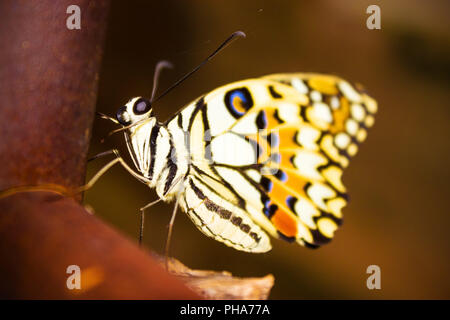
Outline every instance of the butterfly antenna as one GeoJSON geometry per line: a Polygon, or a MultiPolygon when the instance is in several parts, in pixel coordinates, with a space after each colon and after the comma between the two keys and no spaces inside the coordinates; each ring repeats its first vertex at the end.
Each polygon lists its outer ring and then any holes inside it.
{"type": "MultiPolygon", "coordinates": [[[[156,64],[155,69],[153,80],[153,85],[151,97],[151,101],[153,100],[157,89],[161,71],[165,68],[173,68],[173,65],[168,61],[163,60],[161,61],[160,61],[156,64]]],[[[141,120],[141,121],[129,126],[124,126],[121,128],[111,131],[106,137],[101,139],[102,144],[103,143],[105,139],[115,133],[126,130],[136,125],[146,121],[148,119],[146,119],[141,120]]],[[[102,117],[101,118],[109,120],[117,124],[120,124],[117,120],[111,117],[99,112],[96,112],[98,116],[102,117]]]]}
{"type": "Polygon", "coordinates": [[[215,56],[222,50],[228,46],[229,44],[235,40],[240,37],[245,38],[246,36],[244,32],[240,31],[236,31],[231,35],[212,53],[195,68],[193,70],[186,74],[171,86],[155,99],[150,100],[154,103],[161,99],[163,97],[188,78],[196,72],[205,64],[209,61],[215,56]]]}
{"type": "Polygon", "coordinates": [[[165,68],[173,69],[173,64],[168,61],[162,60],[163,61],[159,61],[156,66],[155,69],[153,80],[153,87],[150,101],[151,103],[154,99],[158,85],[159,80],[161,71],[165,68]]]}
{"type": "MultiPolygon", "coordinates": [[[[197,71],[205,64],[209,61],[222,50],[228,46],[233,41],[240,37],[245,38],[246,34],[241,31],[236,31],[231,35],[212,53],[195,68],[180,79],[167,89],[160,95],[157,98],[153,99],[156,91],[156,87],[157,80],[155,81],[156,78],[158,80],[160,71],[165,67],[167,67],[166,63],[172,65],[166,61],[161,61],[162,65],[157,64],[155,71],[153,88],[152,93],[152,98],[151,100],[152,104],[156,102],[188,78],[197,71]]],[[[142,123],[149,119],[143,119],[135,123],[112,131],[108,135],[108,137],[116,133],[126,130],[142,123]]]]}

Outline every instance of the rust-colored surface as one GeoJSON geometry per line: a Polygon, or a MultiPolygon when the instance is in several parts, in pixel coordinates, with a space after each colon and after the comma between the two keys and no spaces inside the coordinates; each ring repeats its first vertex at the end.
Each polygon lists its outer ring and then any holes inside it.
{"type": "MultiPolygon", "coordinates": [[[[13,187],[28,185],[54,184],[70,189],[84,184],[86,160],[95,108],[98,79],[109,1],[102,0],[55,1],[51,0],[21,1],[9,0],[0,2],[0,133],[0,191],[13,187]],[[81,30],[66,29],[67,6],[77,4],[81,10],[81,30]]],[[[90,214],[74,200],[50,192],[22,192],[0,198],[0,273],[2,277],[0,288],[0,298],[64,299],[69,298],[92,299],[196,299],[196,295],[158,265],[150,255],[90,214]],[[81,290],[68,290],[66,282],[69,275],[65,272],[70,264],[81,267],[81,290]]]]}
{"type": "Polygon", "coordinates": [[[125,239],[115,231],[90,214],[74,201],[52,193],[35,192],[33,193],[20,193],[0,200],[0,273],[2,277],[2,283],[0,287],[0,298],[75,299],[194,299],[200,298],[179,281],[166,273],[157,261],[130,241],[125,239]],[[78,265],[81,270],[81,290],[67,290],[66,282],[69,275],[66,271],[69,265],[78,265]]]}
{"type": "Polygon", "coordinates": [[[0,2],[0,49],[0,101],[1,107],[0,128],[1,144],[0,189],[23,185],[51,183],[72,187],[81,185],[84,180],[86,161],[97,93],[97,86],[109,1],[59,1],[47,0],[25,1],[8,0],[0,2]],[[77,4],[81,10],[81,30],[70,30],[66,28],[67,7],[72,4],[77,4]]]}

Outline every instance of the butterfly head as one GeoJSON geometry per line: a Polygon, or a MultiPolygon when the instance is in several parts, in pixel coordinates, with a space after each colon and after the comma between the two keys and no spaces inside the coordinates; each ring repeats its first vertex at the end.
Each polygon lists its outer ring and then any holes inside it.
{"type": "Polygon", "coordinates": [[[129,126],[137,123],[146,119],[149,119],[154,116],[151,105],[151,103],[149,100],[142,97],[135,97],[130,100],[127,104],[121,107],[117,110],[116,117],[119,123],[125,126],[129,126]]]}

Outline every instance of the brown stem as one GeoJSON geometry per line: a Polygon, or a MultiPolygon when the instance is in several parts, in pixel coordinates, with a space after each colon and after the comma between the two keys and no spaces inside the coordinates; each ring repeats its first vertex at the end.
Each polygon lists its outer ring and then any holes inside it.
{"type": "MultiPolygon", "coordinates": [[[[70,190],[84,183],[86,161],[96,100],[98,79],[109,1],[105,0],[40,0],[32,1],[2,0],[0,4],[0,174],[0,190],[27,185],[57,185],[70,190]],[[81,10],[81,30],[66,29],[67,6],[77,4],[81,10]]],[[[164,299],[179,298],[194,299],[199,298],[180,282],[166,273],[152,257],[99,220],[85,211],[83,207],[72,199],[48,192],[20,192],[0,199],[0,272],[2,279],[0,298],[134,298],[164,299]],[[68,265],[78,265],[81,269],[81,290],[67,290],[68,265]]]]}
{"type": "Polygon", "coordinates": [[[83,184],[86,166],[86,160],[95,108],[99,68],[101,60],[103,38],[104,38],[109,1],[75,1],[81,10],[81,30],[70,30],[66,28],[67,8],[74,1],[54,1],[50,0],[28,1],[7,0],[0,3],[0,18],[2,22],[0,33],[0,97],[1,104],[0,133],[2,140],[0,147],[1,160],[0,173],[0,190],[16,186],[49,183],[58,184],[70,188],[83,184]]]}

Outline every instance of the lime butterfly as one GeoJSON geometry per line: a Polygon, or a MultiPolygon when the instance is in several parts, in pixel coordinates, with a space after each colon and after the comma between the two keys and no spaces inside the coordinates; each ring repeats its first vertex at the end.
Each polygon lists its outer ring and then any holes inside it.
{"type": "MultiPolygon", "coordinates": [[[[138,172],[131,169],[116,152],[117,158],[98,173],[94,180],[115,163],[119,162],[138,179],[156,190],[159,200],[169,201],[175,199],[176,203],[171,225],[179,204],[200,231],[212,238],[238,250],[257,253],[270,251],[271,247],[269,235],[313,248],[329,242],[342,221],[342,208],[346,205],[348,197],[341,179],[343,171],[366,137],[368,128],[373,125],[378,103],[358,85],[354,85],[336,76],[308,73],[283,73],[235,82],[216,89],[196,99],[163,124],[157,121],[152,110],[154,91],[151,100],[136,96],[117,111],[116,119],[103,116],[123,126],[114,132],[123,131],[129,152],[138,172]]],[[[197,68],[180,80],[160,97],[188,77],[236,36],[242,36],[239,32],[234,34],[197,68]]],[[[141,214],[141,235],[142,239],[143,218],[141,214]]]]}

